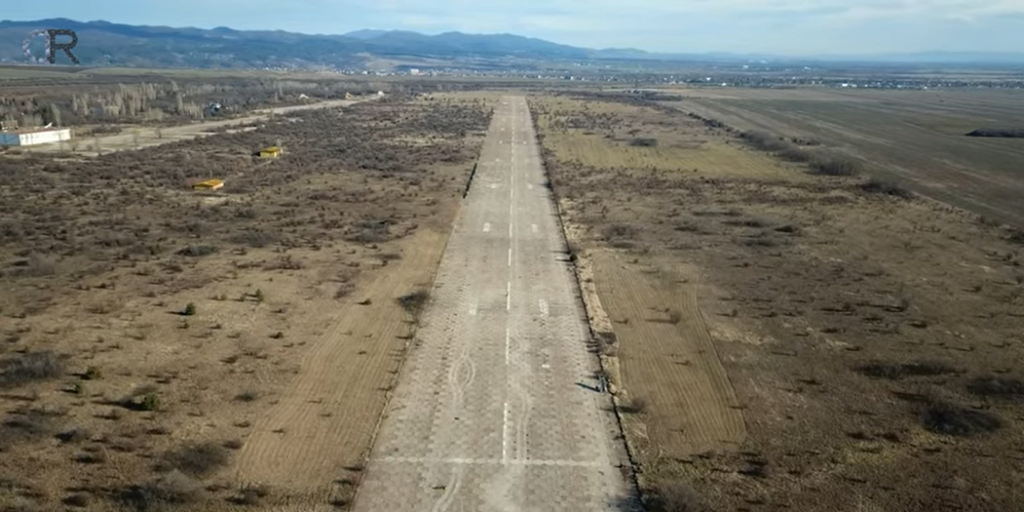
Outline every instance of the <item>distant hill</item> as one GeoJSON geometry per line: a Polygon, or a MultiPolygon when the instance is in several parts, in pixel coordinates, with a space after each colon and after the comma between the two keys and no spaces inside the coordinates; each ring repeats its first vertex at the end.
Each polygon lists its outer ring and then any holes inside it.
{"type": "MultiPolygon", "coordinates": [[[[84,66],[233,68],[292,67],[360,67],[370,58],[428,58],[448,61],[463,59],[499,60],[512,58],[542,60],[575,60],[642,57],[646,52],[632,49],[618,50],[593,50],[510,34],[475,35],[456,32],[428,35],[410,31],[360,30],[341,35],[314,35],[277,31],[244,31],[221,27],[209,29],[125,25],[103,21],[82,22],[65,19],[48,19],[33,21],[0,21],[0,62],[14,63],[26,61],[20,44],[32,30],[44,28],[64,28],[74,30],[80,38],[77,47],[72,51],[84,66]]],[[[36,45],[41,58],[43,42],[39,41],[36,45]]],[[[58,52],[58,62],[66,62],[66,58],[58,52]]]]}
{"type": "MultiPolygon", "coordinates": [[[[762,60],[778,62],[845,61],[947,63],[1024,63],[1024,53],[925,53],[908,55],[808,57],[798,59],[749,54],[673,54],[653,53],[631,48],[588,49],[510,34],[469,34],[456,32],[428,35],[410,31],[366,29],[339,35],[316,35],[277,31],[236,30],[226,27],[207,29],[158,26],[137,26],[100,21],[82,22],[66,19],[46,19],[33,21],[0,21],[0,63],[27,63],[21,45],[30,32],[37,29],[62,28],[75,30],[79,37],[78,45],[73,51],[83,66],[226,68],[304,68],[325,67],[361,69],[371,62],[414,62],[428,60],[434,63],[458,63],[462,66],[503,67],[540,61],[670,61],[741,62],[762,60]]],[[[37,40],[33,47],[41,55],[43,43],[37,40]]],[[[58,63],[68,63],[66,57],[58,53],[58,63]]]]}

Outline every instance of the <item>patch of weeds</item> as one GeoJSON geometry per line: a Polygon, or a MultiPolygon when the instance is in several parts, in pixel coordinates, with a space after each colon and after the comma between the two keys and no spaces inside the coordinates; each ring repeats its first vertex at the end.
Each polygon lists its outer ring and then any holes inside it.
{"type": "Polygon", "coordinates": [[[638,231],[633,227],[628,225],[618,224],[606,227],[602,232],[603,235],[606,240],[613,241],[634,238],[638,231]]]}
{"type": "Polygon", "coordinates": [[[772,223],[766,219],[758,218],[744,218],[740,219],[732,219],[724,220],[722,224],[739,227],[762,228],[770,227],[772,223]]]}
{"type": "Polygon", "coordinates": [[[635,138],[630,141],[630,146],[639,147],[656,147],[658,144],[658,140],[655,138],[635,138]]]}
{"type": "Polygon", "coordinates": [[[896,184],[875,179],[873,179],[860,186],[861,190],[868,193],[887,195],[904,199],[910,199],[915,196],[912,192],[896,184]]]}
{"type": "Polygon", "coordinates": [[[78,493],[65,497],[61,502],[70,507],[83,508],[89,507],[92,502],[92,497],[90,494],[78,493]]]}
{"type": "Polygon", "coordinates": [[[99,367],[95,366],[90,366],[82,373],[81,378],[84,380],[98,380],[102,378],[102,371],[99,367]]]}
{"type": "Polygon", "coordinates": [[[407,312],[414,317],[418,317],[429,298],[429,292],[425,290],[418,290],[407,294],[397,299],[400,306],[407,312]]]}
{"type": "Polygon", "coordinates": [[[92,435],[84,428],[80,427],[76,427],[57,434],[55,437],[63,443],[68,444],[75,444],[83,442],[89,439],[92,435]]]}
{"type": "Polygon", "coordinates": [[[619,407],[620,412],[627,414],[642,414],[647,411],[648,406],[647,401],[642,398],[633,398],[626,404],[619,407]]]}
{"type": "Polygon", "coordinates": [[[245,402],[251,402],[255,401],[258,397],[257,393],[253,391],[247,391],[236,395],[235,400],[245,402]]]}
{"type": "Polygon", "coordinates": [[[998,416],[988,411],[969,408],[959,405],[939,400],[932,400],[927,405],[922,414],[922,422],[925,428],[934,433],[954,436],[965,437],[994,432],[1005,426],[1005,422],[998,416]]]}
{"type": "Polygon", "coordinates": [[[238,494],[228,500],[237,505],[253,506],[258,505],[262,499],[269,495],[269,487],[262,485],[248,485],[239,490],[238,494]]]}
{"type": "Polygon", "coordinates": [[[905,363],[899,363],[875,361],[857,367],[856,371],[866,376],[874,378],[882,378],[892,380],[898,380],[906,377],[927,376],[933,376],[959,373],[959,370],[944,362],[932,361],[925,361],[905,363]]]}
{"type": "Polygon", "coordinates": [[[860,162],[848,157],[836,155],[830,156],[820,156],[814,159],[808,164],[812,173],[820,175],[831,176],[854,176],[860,173],[862,169],[860,162]]]}
{"type": "Polygon", "coordinates": [[[224,441],[223,445],[225,448],[233,450],[240,450],[244,445],[244,441],[237,439],[232,440],[224,441]]]}
{"type": "Polygon", "coordinates": [[[177,471],[174,471],[155,480],[143,484],[130,486],[122,490],[118,496],[119,501],[130,509],[139,512],[156,512],[170,508],[197,504],[205,497],[200,483],[177,471]]]}
{"type": "Polygon", "coordinates": [[[351,294],[355,289],[355,285],[352,283],[342,283],[335,292],[334,299],[341,299],[351,294]]]}
{"type": "Polygon", "coordinates": [[[27,443],[54,436],[60,428],[60,417],[64,415],[60,412],[33,408],[34,409],[21,410],[8,414],[0,425],[0,452],[16,445],[27,443]]]}
{"type": "Polygon", "coordinates": [[[681,482],[663,482],[654,489],[649,490],[647,498],[647,510],[651,512],[704,512],[707,508],[703,501],[693,488],[681,482]]]}
{"type": "Polygon", "coordinates": [[[23,354],[0,361],[0,388],[12,388],[35,382],[47,381],[63,377],[65,370],[62,359],[51,351],[43,351],[23,354]]]}
{"type": "Polygon", "coordinates": [[[1024,380],[1011,376],[1002,376],[991,375],[987,376],[981,376],[971,379],[967,386],[968,391],[976,395],[989,397],[1010,398],[1024,399],[1024,380]]]}
{"type": "Polygon", "coordinates": [[[163,456],[163,461],[172,468],[182,473],[193,477],[200,478],[210,475],[218,469],[225,466],[229,461],[229,454],[228,449],[221,445],[213,442],[190,443],[167,452],[163,456]]]}
{"type": "Polygon", "coordinates": [[[176,252],[178,255],[194,257],[199,257],[213,254],[217,252],[217,248],[209,245],[190,245],[176,252]]]}
{"type": "Polygon", "coordinates": [[[136,411],[155,411],[160,409],[161,403],[160,399],[155,387],[151,385],[147,385],[136,390],[129,396],[121,400],[120,403],[124,408],[136,411]]]}

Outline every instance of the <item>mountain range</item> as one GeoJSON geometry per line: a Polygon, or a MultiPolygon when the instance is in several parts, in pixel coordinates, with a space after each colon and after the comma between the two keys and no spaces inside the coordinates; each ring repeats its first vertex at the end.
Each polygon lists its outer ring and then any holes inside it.
{"type": "MultiPolygon", "coordinates": [[[[78,43],[72,51],[83,66],[225,68],[336,68],[363,69],[383,63],[422,63],[423,67],[452,65],[457,62],[460,67],[490,68],[519,66],[540,61],[640,61],[670,61],[737,62],[753,60],[797,60],[763,55],[707,54],[663,54],[628,48],[589,49],[511,34],[471,34],[452,32],[430,35],[409,31],[364,29],[339,35],[317,35],[280,31],[237,30],[225,27],[209,29],[127,25],[101,21],[83,22],[59,18],[30,21],[0,21],[0,64],[28,63],[21,44],[33,30],[58,28],[76,31],[78,43]]],[[[798,61],[828,60],[937,63],[996,62],[1024,63],[1024,53],[974,54],[928,53],[923,54],[802,58],[798,61]]],[[[42,57],[43,38],[31,44],[33,54],[42,57]]],[[[59,51],[56,63],[71,63],[59,51]]]]}

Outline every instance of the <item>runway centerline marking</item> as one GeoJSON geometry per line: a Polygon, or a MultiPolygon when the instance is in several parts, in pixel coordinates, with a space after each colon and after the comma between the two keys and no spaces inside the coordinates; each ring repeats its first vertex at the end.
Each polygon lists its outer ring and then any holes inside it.
{"type": "Polygon", "coordinates": [[[485,222],[483,228],[483,232],[489,232],[491,229],[491,225],[489,222],[485,222]]]}

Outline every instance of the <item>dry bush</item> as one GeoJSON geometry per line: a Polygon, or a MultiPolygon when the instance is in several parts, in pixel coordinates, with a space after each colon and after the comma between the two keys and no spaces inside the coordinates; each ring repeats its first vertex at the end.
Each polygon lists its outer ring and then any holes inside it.
{"type": "Polygon", "coordinates": [[[607,241],[628,240],[634,238],[637,234],[637,230],[633,226],[621,224],[617,224],[608,226],[602,230],[602,234],[607,241]]]}
{"type": "Polygon", "coordinates": [[[741,133],[740,136],[743,141],[752,147],[759,150],[769,152],[777,152],[794,148],[791,144],[779,137],[766,132],[754,130],[741,133]]]}
{"type": "Polygon", "coordinates": [[[646,503],[648,512],[703,512],[707,510],[706,506],[700,497],[690,485],[680,482],[664,482],[648,493],[646,503]]]}
{"type": "Polygon", "coordinates": [[[231,502],[238,505],[254,506],[260,504],[261,499],[269,495],[269,489],[267,486],[259,485],[247,485],[239,490],[238,494],[230,499],[231,502]]]}
{"type": "Polygon", "coordinates": [[[792,146],[776,151],[776,156],[787,161],[799,163],[805,163],[812,162],[814,158],[813,154],[801,148],[792,146]]]}
{"type": "Polygon", "coordinates": [[[897,380],[907,377],[922,376],[933,376],[960,373],[958,369],[946,363],[937,361],[924,361],[904,363],[874,361],[857,367],[857,372],[870,377],[897,380]]]}
{"type": "Polygon", "coordinates": [[[812,173],[820,175],[831,176],[854,176],[862,172],[862,166],[860,162],[851,158],[839,155],[832,155],[830,156],[819,156],[813,159],[809,164],[812,173]]]}
{"type": "Polygon", "coordinates": [[[887,195],[904,199],[910,199],[915,196],[912,192],[896,184],[889,182],[876,179],[873,179],[861,185],[861,190],[870,193],[887,195]]]}
{"type": "Polygon", "coordinates": [[[423,290],[416,290],[397,299],[400,306],[413,316],[418,317],[429,298],[429,291],[423,290]]]}
{"type": "Polygon", "coordinates": [[[921,421],[926,429],[937,434],[966,437],[994,432],[1006,426],[1004,420],[992,412],[970,408],[932,397],[925,406],[922,414],[921,421]]]}
{"type": "Polygon", "coordinates": [[[655,138],[635,138],[630,141],[630,146],[641,147],[656,147],[658,144],[658,140],[655,138]]]}
{"type": "Polygon", "coordinates": [[[62,359],[51,351],[42,351],[40,352],[32,352],[8,358],[0,362],[0,388],[13,388],[34,382],[47,381],[64,376],[65,370],[62,359]]]}
{"type": "Polygon", "coordinates": [[[203,443],[190,443],[167,452],[163,456],[163,461],[171,468],[193,477],[200,478],[207,476],[229,463],[229,452],[223,445],[213,442],[205,442],[203,443]]]}
{"type": "Polygon", "coordinates": [[[968,391],[979,396],[1005,398],[1024,399],[1024,380],[1011,376],[1006,376],[989,375],[972,378],[967,385],[968,391]]]}
{"type": "Polygon", "coordinates": [[[47,438],[54,437],[59,431],[61,423],[60,419],[64,414],[58,411],[54,411],[38,408],[17,410],[5,416],[0,424],[0,452],[5,451],[16,445],[35,442],[47,438]]]}
{"type": "Polygon", "coordinates": [[[622,405],[619,408],[620,412],[627,414],[642,414],[646,412],[648,407],[647,401],[642,398],[635,397],[630,399],[628,404],[622,405]]]}
{"type": "Polygon", "coordinates": [[[173,508],[180,508],[184,506],[195,505],[203,501],[204,495],[202,485],[198,482],[178,471],[173,471],[167,474],[144,484],[130,486],[122,490],[117,497],[122,504],[138,512],[157,512],[173,508]]]}

